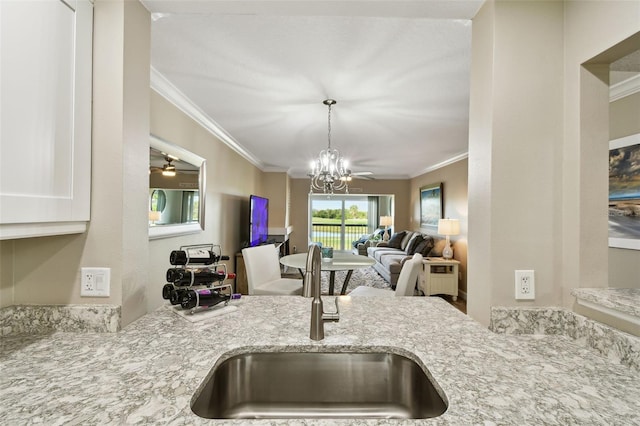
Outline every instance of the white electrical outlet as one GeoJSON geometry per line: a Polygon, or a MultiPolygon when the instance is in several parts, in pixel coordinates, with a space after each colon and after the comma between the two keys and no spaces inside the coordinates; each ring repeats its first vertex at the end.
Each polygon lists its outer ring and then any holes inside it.
{"type": "Polygon", "coordinates": [[[535,287],[534,270],[515,270],[515,300],[535,300],[535,287]]]}
{"type": "Polygon", "coordinates": [[[93,268],[83,267],[81,270],[81,297],[110,297],[110,268],[93,268]]]}

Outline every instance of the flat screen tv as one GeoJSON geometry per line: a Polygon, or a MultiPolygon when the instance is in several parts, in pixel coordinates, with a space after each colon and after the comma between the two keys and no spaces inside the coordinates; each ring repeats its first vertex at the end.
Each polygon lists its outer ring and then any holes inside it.
{"type": "Polygon", "coordinates": [[[266,243],[268,238],[268,206],[269,202],[267,198],[260,197],[255,195],[250,195],[250,207],[249,246],[253,247],[266,243]]]}

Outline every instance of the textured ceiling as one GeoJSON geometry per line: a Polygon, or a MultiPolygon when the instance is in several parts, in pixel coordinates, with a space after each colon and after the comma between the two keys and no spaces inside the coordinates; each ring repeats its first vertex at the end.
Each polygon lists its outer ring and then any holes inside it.
{"type": "Polygon", "coordinates": [[[612,85],[629,80],[630,79],[637,78],[640,73],[640,50],[636,50],[630,54],[610,64],[610,84],[612,85]]]}
{"type": "Polygon", "coordinates": [[[328,97],[338,101],[332,110],[332,146],[340,150],[349,161],[354,172],[371,171],[376,178],[404,178],[418,175],[433,166],[467,153],[471,19],[480,7],[482,1],[250,1],[180,1],[142,0],[152,14],[152,66],[202,111],[224,129],[262,170],[285,171],[295,177],[305,176],[309,162],[327,145],[327,107],[321,102],[328,97]]]}

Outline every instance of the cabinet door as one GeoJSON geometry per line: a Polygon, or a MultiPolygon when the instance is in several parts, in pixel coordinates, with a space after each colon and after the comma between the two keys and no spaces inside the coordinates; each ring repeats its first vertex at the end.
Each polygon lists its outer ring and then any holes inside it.
{"type": "Polygon", "coordinates": [[[1,94],[0,117],[0,235],[1,239],[85,231],[90,211],[92,23],[93,5],[87,0],[62,1],[58,0],[16,1],[0,1],[0,90],[1,94]]]}

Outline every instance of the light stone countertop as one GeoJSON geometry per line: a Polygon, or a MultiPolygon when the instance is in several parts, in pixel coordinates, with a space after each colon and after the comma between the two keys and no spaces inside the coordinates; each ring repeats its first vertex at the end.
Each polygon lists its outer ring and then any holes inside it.
{"type": "MultiPolygon", "coordinates": [[[[640,373],[613,362],[563,336],[518,336],[492,333],[439,298],[425,297],[403,298],[341,297],[341,317],[339,323],[325,323],[325,340],[316,343],[308,338],[311,300],[295,296],[242,297],[237,310],[204,323],[190,323],[165,307],[143,317],[117,333],[53,333],[48,335],[2,337],[0,354],[0,423],[9,425],[24,424],[168,424],[172,425],[227,424],[282,424],[363,425],[367,424],[508,425],[640,425],[640,373]],[[296,350],[319,346],[329,350],[343,351],[354,347],[374,350],[383,347],[414,354],[427,368],[448,399],[449,408],[441,417],[425,420],[368,420],[362,419],[225,421],[201,419],[189,410],[191,397],[217,360],[227,352],[241,353],[256,347],[265,350],[296,350]]],[[[324,297],[325,310],[332,310],[332,297],[324,297]]]]}
{"type": "Polygon", "coordinates": [[[640,289],[634,288],[577,288],[572,290],[572,294],[579,299],[585,300],[608,308],[613,309],[634,317],[640,318],[640,289]]]}

